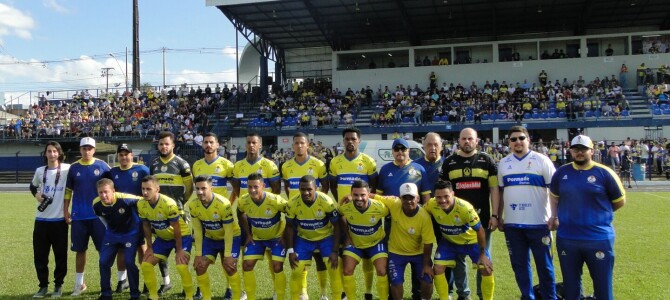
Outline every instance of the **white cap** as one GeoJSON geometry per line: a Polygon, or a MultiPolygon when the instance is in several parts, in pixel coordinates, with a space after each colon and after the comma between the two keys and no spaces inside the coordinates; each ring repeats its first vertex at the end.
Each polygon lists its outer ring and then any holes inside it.
{"type": "Polygon", "coordinates": [[[416,184],[412,183],[405,183],[401,185],[399,189],[400,191],[399,195],[402,197],[406,195],[411,195],[417,197],[419,196],[418,191],[416,184]]]}
{"type": "Polygon", "coordinates": [[[96,142],[93,138],[89,137],[85,137],[81,139],[80,143],[80,147],[87,146],[88,146],[95,148],[96,146],[96,142]]]}
{"type": "Polygon", "coordinates": [[[593,149],[593,143],[591,139],[588,136],[584,135],[577,135],[572,139],[570,148],[578,145],[584,146],[588,148],[593,149]]]}

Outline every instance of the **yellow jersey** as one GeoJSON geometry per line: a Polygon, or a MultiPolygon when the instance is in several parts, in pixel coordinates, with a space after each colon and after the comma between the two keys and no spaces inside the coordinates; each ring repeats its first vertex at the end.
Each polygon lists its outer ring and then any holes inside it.
{"type": "Polygon", "coordinates": [[[159,194],[159,198],[156,204],[152,206],[146,199],[139,200],[137,204],[139,217],[144,221],[148,221],[150,223],[154,236],[158,237],[164,240],[174,240],[174,229],[169,222],[177,221],[179,222],[180,230],[182,236],[186,236],[191,235],[191,229],[182,216],[181,211],[176,202],[176,201],[162,194],[159,194]]]}
{"type": "Polygon", "coordinates": [[[309,204],[305,203],[300,196],[292,198],[288,203],[286,215],[287,222],[291,222],[297,231],[297,235],[305,240],[314,241],[318,241],[333,235],[334,227],[332,223],[337,222],[339,217],[336,204],[329,196],[321,192],[316,192],[314,203],[309,204]]]}
{"type": "Polygon", "coordinates": [[[249,162],[246,158],[235,163],[233,171],[233,178],[239,181],[240,189],[239,197],[240,197],[248,193],[247,186],[247,179],[250,174],[254,173],[258,173],[263,176],[265,185],[265,191],[271,192],[270,182],[275,181],[280,179],[278,166],[274,162],[264,157],[261,157],[253,162],[249,162]]]}
{"type": "Polygon", "coordinates": [[[280,238],[284,231],[285,225],[285,221],[282,217],[282,213],[286,212],[288,206],[288,202],[280,196],[269,192],[265,192],[263,198],[260,203],[254,202],[248,194],[242,196],[238,202],[238,210],[242,213],[246,214],[248,222],[251,227],[251,230],[254,240],[270,240],[280,238]]]}
{"type": "Polygon", "coordinates": [[[194,194],[187,203],[187,209],[190,213],[194,235],[195,247],[194,256],[201,256],[203,237],[215,240],[225,240],[224,256],[230,256],[232,249],[232,237],[236,236],[240,236],[241,232],[238,222],[234,222],[232,206],[228,199],[218,194],[213,193],[213,199],[206,207],[194,194]]]}
{"type": "Polygon", "coordinates": [[[376,167],[376,163],[374,159],[368,155],[360,152],[357,156],[351,160],[345,157],[344,154],[339,155],[332,159],[330,163],[330,176],[337,179],[337,187],[330,186],[330,188],[337,191],[337,197],[341,198],[351,193],[351,186],[355,180],[359,179],[368,182],[371,176],[376,175],[377,171],[376,167]]]}
{"type": "Polygon", "coordinates": [[[431,198],[423,207],[430,214],[437,224],[442,237],[454,244],[460,245],[477,244],[477,231],[481,225],[479,217],[474,208],[468,201],[455,197],[455,201],[453,209],[447,213],[440,207],[435,198],[431,198]]]}
{"type": "Polygon", "coordinates": [[[339,207],[340,217],[345,219],[347,223],[349,235],[354,247],[361,249],[368,248],[374,246],[384,239],[386,235],[382,221],[385,217],[389,215],[389,209],[383,204],[377,200],[369,199],[368,208],[362,211],[355,207],[353,200],[339,207]]]}
{"type": "Polygon", "coordinates": [[[299,181],[302,176],[311,175],[320,180],[326,179],[327,175],[325,164],[320,160],[310,155],[309,154],[307,160],[301,164],[297,162],[294,158],[285,162],[281,168],[281,177],[289,188],[288,198],[291,199],[294,197],[299,195],[299,181]]]}
{"type": "Polygon", "coordinates": [[[407,216],[402,210],[402,206],[400,198],[393,196],[385,196],[375,195],[374,199],[379,201],[388,207],[392,222],[391,229],[389,236],[389,252],[400,255],[411,256],[423,254],[425,244],[432,244],[436,242],[436,238],[433,229],[431,217],[425,209],[419,206],[413,216],[407,216]]]}
{"type": "Polygon", "coordinates": [[[214,161],[210,162],[203,158],[195,162],[192,169],[194,176],[209,175],[212,179],[213,192],[225,197],[229,197],[227,186],[228,180],[232,177],[234,165],[228,160],[222,157],[218,157],[214,161]]]}

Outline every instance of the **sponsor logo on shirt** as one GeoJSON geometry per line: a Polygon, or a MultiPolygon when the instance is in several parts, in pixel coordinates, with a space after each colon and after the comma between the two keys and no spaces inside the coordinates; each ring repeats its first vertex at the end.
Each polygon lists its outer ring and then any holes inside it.
{"type": "Polygon", "coordinates": [[[466,181],[464,182],[460,182],[456,183],[456,189],[459,190],[477,189],[481,189],[481,182],[477,181],[466,181]]]}

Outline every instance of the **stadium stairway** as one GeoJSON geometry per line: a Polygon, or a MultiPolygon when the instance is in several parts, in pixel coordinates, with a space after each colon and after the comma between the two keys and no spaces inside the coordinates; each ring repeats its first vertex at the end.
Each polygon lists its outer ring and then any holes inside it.
{"type": "Polygon", "coordinates": [[[623,92],[629,103],[629,107],[630,117],[633,119],[642,119],[651,118],[652,114],[649,108],[647,96],[641,93],[636,90],[628,90],[623,92]]]}

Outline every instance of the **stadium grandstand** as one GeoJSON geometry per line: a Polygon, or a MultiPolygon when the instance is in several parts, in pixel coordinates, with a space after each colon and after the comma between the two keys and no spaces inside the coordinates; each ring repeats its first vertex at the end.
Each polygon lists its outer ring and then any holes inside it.
{"type": "MultiPolygon", "coordinates": [[[[670,68],[670,2],[660,0],[615,2],[602,0],[532,1],[343,0],[327,1],[305,0],[206,0],[207,5],[219,10],[249,42],[240,60],[240,80],[236,83],[204,83],[171,87],[147,87],[134,91],[88,91],[39,93],[39,100],[26,109],[6,108],[0,141],[10,158],[24,147],[57,138],[76,158],[78,138],[88,135],[111,145],[125,140],[136,144],[145,162],[156,152],[152,142],[159,130],[171,130],[179,137],[177,153],[195,161],[201,153],[192,137],[212,130],[227,141],[222,153],[238,152],[248,131],[261,131],[268,155],[290,148],[290,138],[297,129],[307,133],[326,148],[337,148],[342,128],[352,126],[360,128],[367,139],[388,139],[399,133],[418,140],[429,131],[440,132],[447,141],[454,138],[463,127],[472,127],[494,144],[501,143],[503,132],[513,125],[524,124],[537,138],[563,146],[574,135],[582,131],[597,140],[623,142],[627,138],[661,141],[670,128],[670,68]],[[274,73],[267,70],[274,63],[274,73]]],[[[25,167],[16,160],[4,172],[25,167]]]]}

